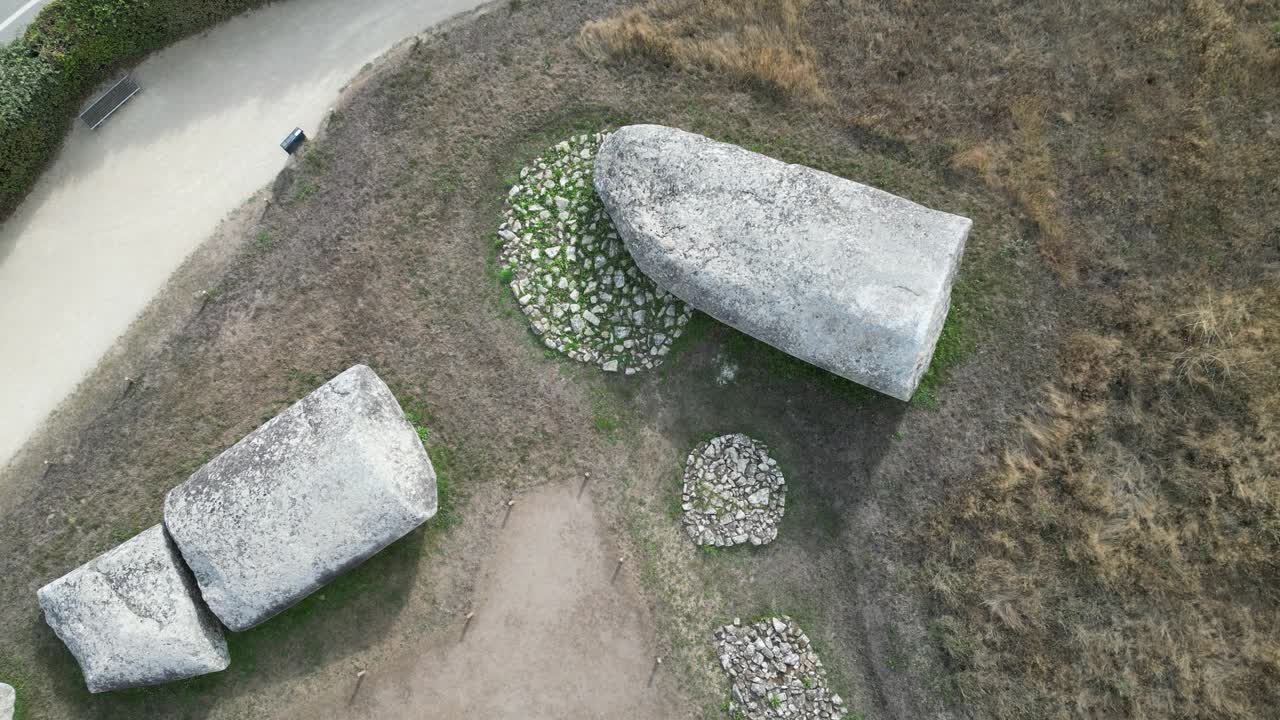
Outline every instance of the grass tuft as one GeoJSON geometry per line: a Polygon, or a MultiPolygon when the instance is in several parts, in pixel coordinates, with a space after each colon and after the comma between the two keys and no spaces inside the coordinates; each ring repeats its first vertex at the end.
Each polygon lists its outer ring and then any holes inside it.
{"type": "Polygon", "coordinates": [[[579,35],[579,47],[592,58],[639,58],[688,70],[707,70],[723,73],[782,98],[792,98],[815,103],[825,103],[829,96],[820,81],[816,53],[805,40],[801,20],[810,0],[652,0],[642,7],[630,8],[615,16],[585,24],[579,35]]]}
{"type": "Polygon", "coordinates": [[[618,439],[620,432],[624,425],[624,419],[617,400],[613,394],[604,389],[597,389],[590,394],[594,428],[611,441],[618,439]]]}
{"type": "Polygon", "coordinates": [[[1014,129],[1006,143],[976,145],[953,155],[950,162],[954,168],[973,172],[988,186],[1011,196],[1020,204],[1027,217],[1037,228],[1039,248],[1049,267],[1066,283],[1075,282],[1079,271],[1076,247],[1071,244],[1058,199],[1054,163],[1048,144],[1045,102],[1040,98],[1025,96],[1011,101],[1007,111],[1014,129]]]}

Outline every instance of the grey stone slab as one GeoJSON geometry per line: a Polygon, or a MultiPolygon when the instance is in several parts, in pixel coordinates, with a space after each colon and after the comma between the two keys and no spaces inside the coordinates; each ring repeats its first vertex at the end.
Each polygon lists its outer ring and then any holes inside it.
{"type": "Polygon", "coordinates": [[[80,666],[89,690],[93,693],[162,683],[224,670],[231,662],[221,626],[204,606],[194,582],[162,526],[158,524],[38,590],[38,599],[46,621],[73,654],[80,666]]]}
{"type": "Polygon", "coordinates": [[[652,124],[622,127],[604,142],[595,160],[594,185],[618,231],[641,270],[663,288],[719,320],[799,358],[901,400],[910,399],[930,361],[949,306],[950,291],[971,225],[970,219],[930,209],[878,189],[676,129],[652,124]]]}
{"type": "Polygon", "coordinates": [[[207,464],[166,496],[163,521],[195,577],[208,606],[227,627],[238,632],[269,619],[409,532],[437,512],[436,475],[417,434],[386,385],[369,367],[358,365],[348,369],[248,435],[207,464]]]}
{"type": "Polygon", "coordinates": [[[12,720],[14,716],[16,701],[16,693],[13,687],[4,683],[0,683],[0,720],[12,720]]]}

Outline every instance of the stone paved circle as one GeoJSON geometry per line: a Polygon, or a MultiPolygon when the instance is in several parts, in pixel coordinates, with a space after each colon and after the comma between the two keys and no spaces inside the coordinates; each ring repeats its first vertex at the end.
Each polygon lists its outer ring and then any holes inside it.
{"type": "Polygon", "coordinates": [[[679,299],[659,288],[638,269],[615,230],[592,184],[594,155],[607,134],[578,135],[558,144],[523,170],[508,195],[504,220],[499,229],[501,275],[511,288],[532,329],[546,347],[608,371],[631,374],[659,366],[691,316],[691,310],[679,299]]]}
{"type": "Polygon", "coordinates": [[[791,618],[783,615],[744,626],[738,619],[716,631],[717,655],[731,682],[730,716],[757,720],[781,718],[796,720],[840,719],[848,713],[842,698],[827,686],[826,671],[804,632],[791,618]]]}
{"type": "Polygon", "coordinates": [[[777,537],[777,528],[785,509],[785,482],[782,472],[764,444],[742,434],[731,434],[714,438],[696,446],[687,459],[683,478],[682,505],[684,526],[692,540],[699,545],[723,547],[749,542],[755,545],[766,544],[777,537]]]}

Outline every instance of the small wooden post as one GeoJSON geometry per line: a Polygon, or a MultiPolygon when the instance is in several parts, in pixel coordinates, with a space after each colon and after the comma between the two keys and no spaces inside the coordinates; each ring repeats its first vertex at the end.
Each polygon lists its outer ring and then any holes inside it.
{"type": "Polygon", "coordinates": [[[654,683],[656,676],[657,671],[658,671],[662,664],[663,660],[662,656],[658,656],[652,669],[648,684],[651,688],[654,683]]]}
{"type": "Polygon", "coordinates": [[[465,616],[464,624],[460,638],[459,642],[465,639],[467,633],[470,625],[475,614],[474,611],[469,611],[465,616]]]}
{"type": "Polygon", "coordinates": [[[356,683],[348,702],[348,705],[352,704],[356,698],[367,673],[365,670],[362,669],[357,672],[356,679],[356,683]]]}

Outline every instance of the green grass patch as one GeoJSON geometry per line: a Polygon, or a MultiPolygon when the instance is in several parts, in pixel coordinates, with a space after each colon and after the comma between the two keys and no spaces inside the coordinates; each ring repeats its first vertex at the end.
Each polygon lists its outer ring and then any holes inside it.
{"type": "Polygon", "coordinates": [[[832,541],[839,537],[844,528],[844,519],[840,511],[836,510],[827,499],[810,487],[806,478],[797,478],[790,474],[783,467],[784,477],[788,478],[786,489],[786,511],[780,525],[779,534],[815,534],[825,541],[832,541]]]}
{"type": "Polygon", "coordinates": [[[972,335],[966,331],[963,308],[953,304],[942,329],[929,367],[923,376],[912,398],[912,404],[928,408],[936,408],[939,403],[940,392],[950,370],[957,365],[971,352],[974,344],[972,335]]]}
{"type": "Polygon", "coordinates": [[[333,156],[332,151],[324,144],[309,143],[307,151],[302,155],[302,166],[310,173],[314,173],[318,174],[326,171],[330,168],[333,156]]]}
{"type": "Polygon", "coordinates": [[[815,382],[829,394],[842,399],[854,406],[862,406],[881,398],[879,393],[793,356],[768,344],[727,326],[723,326],[724,348],[730,358],[740,366],[738,377],[743,380],[752,380],[766,385],[778,383],[815,382]]]}
{"type": "Polygon", "coordinates": [[[266,253],[273,249],[274,245],[274,240],[267,230],[260,231],[255,240],[255,249],[261,253],[266,253]]]}
{"type": "Polygon", "coordinates": [[[702,312],[694,310],[681,335],[673,341],[671,349],[660,371],[665,373],[670,372],[678,365],[677,360],[683,356],[697,349],[712,338],[716,327],[722,325],[718,321],[702,312]]]}
{"type": "Polygon", "coordinates": [[[319,190],[317,183],[309,178],[302,178],[297,183],[294,188],[292,199],[293,202],[300,202],[305,200],[319,190]]]}
{"type": "Polygon", "coordinates": [[[895,623],[890,623],[886,630],[887,655],[886,660],[887,667],[892,671],[899,672],[908,669],[910,662],[910,656],[904,639],[895,623]]]}
{"type": "Polygon", "coordinates": [[[449,195],[460,189],[462,181],[461,175],[455,170],[451,168],[438,168],[431,175],[432,181],[432,185],[435,191],[443,195],[449,195]]]}
{"type": "Polygon", "coordinates": [[[625,422],[623,414],[616,397],[605,389],[601,388],[591,393],[591,404],[594,428],[612,442],[618,439],[625,422]]]}
{"type": "Polygon", "coordinates": [[[308,393],[314,390],[324,383],[325,381],[319,373],[310,371],[303,371],[297,368],[290,368],[286,373],[287,379],[301,390],[299,397],[308,393]]]}
{"type": "Polygon", "coordinates": [[[28,696],[29,688],[28,682],[30,673],[26,666],[17,660],[6,655],[0,654],[0,681],[12,686],[16,693],[16,699],[14,720],[28,720],[29,700],[28,696]]]}

